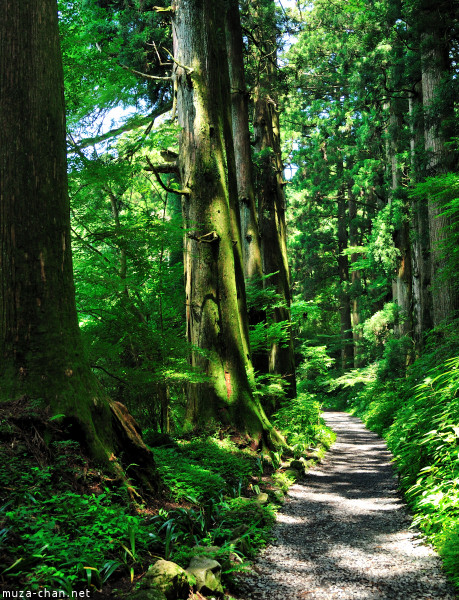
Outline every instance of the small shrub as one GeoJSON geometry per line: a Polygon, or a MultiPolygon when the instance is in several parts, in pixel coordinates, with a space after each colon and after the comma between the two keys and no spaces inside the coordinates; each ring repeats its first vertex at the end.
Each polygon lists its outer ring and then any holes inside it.
{"type": "Polygon", "coordinates": [[[219,475],[202,466],[196,462],[192,462],[184,453],[172,448],[152,448],[158,470],[164,482],[171,494],[176,500],[183,499],[189,499],[193,502],[199,502],[199,501],[216,495],[222,490],[226,489],[226,481],[219,475]]]}
{"type": "Polygon", "coordinates": [[[247,482],[253,467],[253,460],[241,451],[228,439],[208,438],[204,440],[195,440],[185,443],[181,447],[181,453],[204,468],[216,473],[223,479],[227,486],[237,486],[241,480],[244,485],[247,482]]]}
{"type": "Polygon", "coordinates": [[[272,479],[281,490],[282,492],[286,493],[291,486],[296,482],[294,476],[288,474],[283,472],[277,472],[273,475],[272,479]]]}
{"type": "Polygon", "coordinates": [[[316,446],[320,443],[327,447],[331,445],[335,438],[334,434],[326,425],[324,421],[320,416],[321,412],[320,404],[316,395],[303,393],[297,396],[297,398],[289,400],[282,407],[274,416],[274,423],[284,434],[289,444],[300,454],[306,452],[308,448],[316,446]]]}
{"type": "Polygon", "coordinates": [[[383,352],[382,358],[378,364],[378,377],[380,381],[391,381],[405,376],[407,367],[407,358],[413,349],[412,341],[407,335],[400,338],[391,338],[387,340],[383,352]]]}
{"type": "Polygon", "coordinates": [[[357,396],[353,399],[353,407],[352,412],[361,417],[369,428],[382,436],[393,423],[398,410],[403,406],[404,400],[404,390],[399,380],[394,382],[384,383],[377,381],[369,384],[359,392],[357,396]]]}
{"type": "Polygon", "coordinates": [[[325,346],[313,346],[309,347],[303,344],[302,352],[304,359],[298,368],[297,373],[299,377],[298,388],[299,392],[316,392],[321,391],[325,388],[329,381],[330,377],[329,371],[335,361],[333,358],[329,357],[325,346]]]}
{"type": "Polygon", "coordinates": [[[443,526],[441,533],[438,534],[436,540],[438,549],[442,557],[443,557],[445,569],[450,576],[453,583],[459,588],[459,518],[454,521],[452,519],[448,526],[443,526]]]}

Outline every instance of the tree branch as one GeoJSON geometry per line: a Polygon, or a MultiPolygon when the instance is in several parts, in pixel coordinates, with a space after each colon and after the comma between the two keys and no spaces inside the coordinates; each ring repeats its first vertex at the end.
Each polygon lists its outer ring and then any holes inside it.
{"type": "Polygon", "coordinates": [[[165,185],[161,179],[157,170],[148,157],[145,157],[148,163],[151,171],[152,171],[161,187],[168,193],[173,193],[179,195],[184,195],[188,196],[191,194],[191,190],[189,188],[185,188],[181,190],[176,190],[165,185]]]}
{"type": "Polygon", "coordinates": [[[168,55],[173,62],[178,66],[184,69],[187,73],[188,74],[192,74],[194,70],[193,68],[186,66],[178,62],[173,56],[167,49],[163,47],[163,49],[168,55]]]}
{"type": "Polygon", "coordinates": [[[151,121],[152,122],[158,117],[170,111],[172,107],[172,102],[169,102],[159,107],[146,116],[130,120],[123,125],[98,136],[83,139],[77,142],[72,140],[72,144],[81,150],[93,145],[100,143],[106,140],[145,125],[151,121]]]}
{"type": "Polygon", "coordinates": [[[216,231],[212,231],[208,233],[200,236],[199,236],[195,234],[191,233],[188,234],[188,238],[199,242],[200,243],[204,242],[207,243],[212,243],[220,240],[220,238],[216,231]]]}
{"type": "Polygon", "coordinates": [[[171,6],[167,7],[163,7],[155,6],[153,8],[154,11],[159,12],[168,12],[175,13],[175,8],[171,6]]]}
{"type": "Polygon", "coordinates": [[[151,75],[138,71],[120,63],[118,63],[120,67],[132,73],[140,76],[145,78],[160,81],[172,81],[172,77],[171,76],[163,77],[155,76],[151,75]]]}
{"type": "Polygon", "coordinates": [[[106,374],[115,379],[126,385],[129,383],[125,380],[111,373],[103,367],[98,365],[92,364],[91,363],[91,368],[95,369],[99,369],[105,372],[106,374]]]}
{"type": "MultiPolygon", "coordinates": [[[[159,174],[161,173],[166,174],[174,174],[179,175],[179,171],[178,166],[176,163],[168,162],[170,163],[165,163],[155,164],[154,166],[154,171],[159,174]]],[[[145,168],[145,170],[150,172],[153,171],[153,170],[150,166],[145,168]]]]}

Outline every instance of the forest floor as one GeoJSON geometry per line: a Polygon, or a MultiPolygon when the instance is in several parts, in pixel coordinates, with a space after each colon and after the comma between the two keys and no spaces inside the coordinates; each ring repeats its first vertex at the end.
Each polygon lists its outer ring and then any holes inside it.
{"type": "Polygon", "coordinates": [[[308,472],[305,479],[290,488],[287,502],[279,514],[275,530],[276,542],[267,548],[255,563],[253,572],[237,577],[238,600],[322,600],[326,599],[391,600],[452,600],[458,597],[447,582],[442,570],[440,558],[423,540],[419,532],[409,528],[412,519],[408,509],[397,490],[397,481],[391,462],[391,455],[382,439],[365,428],[360,420],[345,413],[329,412],[324,414],[326,422],[337,434],[336,442],[320,464],[308,472]]]}

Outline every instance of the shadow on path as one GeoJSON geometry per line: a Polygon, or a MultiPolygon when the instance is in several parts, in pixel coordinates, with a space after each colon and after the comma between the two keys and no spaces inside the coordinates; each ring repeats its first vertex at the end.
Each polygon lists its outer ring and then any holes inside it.
{"type": "Polygon", "coordinates": [[[360,420],[345,413],[327,412],[324,417],[328,424],[337,434],[337,440],[320,465],[310,471],[302,483],[291,487],[287,503],[279,515],[275,533],[278,541],[266,549],[255,565],[255,572],[239,579],[238,600],[321,600],[325,599],[394,600],[452,600],[457,597],[443,575],[440,558],[423,542],[418,532],[408,529],[411,520],[406,506],[398,493],[390,454],[381,438],[366,429],[360,420]]]}

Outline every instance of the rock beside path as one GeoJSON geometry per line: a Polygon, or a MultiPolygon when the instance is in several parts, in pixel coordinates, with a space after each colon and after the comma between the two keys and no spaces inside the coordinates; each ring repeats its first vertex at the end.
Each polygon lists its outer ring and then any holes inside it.
{"type": "Polygon", "coordinates": [[[192,559],[187,571],[195,577],[197,590],[206,596],[223,596],[223,589],[221,581],[222,568],[219,562],[205,556],[197,556],[192,559]]]}
{"type": "Polygon", "coordinates": [[[409,528],[411,520],[408,509],[398,493],[390,454],[381,438],[366,429],[360,420],[345,413],[328,412],[324,414],[327,423],[337,434],[337,440],[320,465],[308,472],[303,482],[290,487],[287,502],[279,515],[275,531],[277,542],[268,547],[256,563],[253,574],[238,577],[238,600],[424,600],[455,600],[457,596],[443,574],[440,559],[431,548],[424,544],[419,533],[409,528]]]}

